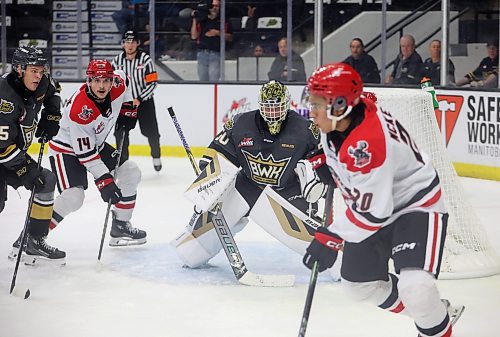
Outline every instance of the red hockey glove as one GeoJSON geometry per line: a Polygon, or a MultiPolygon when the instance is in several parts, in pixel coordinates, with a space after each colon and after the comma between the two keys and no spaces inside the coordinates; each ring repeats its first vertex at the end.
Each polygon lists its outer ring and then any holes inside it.
{"type": "Polygon", "coordinates": [[[306,250],[303,260],[304,265],[309,269],[312,269],[315,262],[318,262],[318,271],[321,272],[333,266],[337,258],[338,252],[343,246],[343,240],[336,234],[323,227],[317,229],[314,238],[306,250]]]}
{"type": "Polygon", "coordinates": [[[99,190],[101,194],[102,199],[106,202],[111,202],[111,204],[115,204],[120,201],[122,197],[121,190],[117,186],[114,181],[112,175],[107,173],[95,180],[96,185],[99,190]]]}

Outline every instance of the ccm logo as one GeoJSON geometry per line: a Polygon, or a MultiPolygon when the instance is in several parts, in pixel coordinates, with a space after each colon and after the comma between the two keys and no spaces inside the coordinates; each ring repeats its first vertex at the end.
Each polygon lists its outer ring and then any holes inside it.
{"type": "Polygon", "coordinates": [[[326,246],[327,246],[335,250],[341,250],[343,245],[342,242],[339,242],[330,240],[326,242],[326,246]]]}
{"type": "Polygon", "coordinates": [[[412,243],[403,243],[398,245],[394,247],[393,246],[392,253],[393,255],[398,252],[406,250],[412,250],[416,247],[416,243],[414,242],[412,243]]]}

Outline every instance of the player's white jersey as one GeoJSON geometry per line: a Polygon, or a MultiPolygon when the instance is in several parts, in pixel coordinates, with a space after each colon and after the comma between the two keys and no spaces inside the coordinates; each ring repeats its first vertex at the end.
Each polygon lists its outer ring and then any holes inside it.
{"type": "Polygon", "coordinates": [[[362,98],[366,106],[363,121],[352,130],[337,151],[333,141],[334,133],[322,134],[322,144],[326,157],[326,161],[347,205],[346,213],[335,213],[334,220],[329,229],[350,242],[360,242],[372,235],[382,228],[390,224],[397,218],[403,214],[416,211],[446,213],[439,179],[428,155],[420,151],[410,136],[399,122],[391,116],[390,112],[376,106],[372,101],[362,98]]]}
{"type": "Polygon", "coordinates": [[[98,178],[109,171],[100,158],[99,151],[102,147],[108,135],[113,131],[123,103],[128,102],[133,100],[127,77],[123,71],[118,70],[114,72],[113,84],[110,92],[103,103],[97,103],[93,98],[86,83],[78,90],[65,102],[60,123],[60,129],[58,133],[49,143],[50,150],[49,154],[54,155],[60,153],[75,155],[86,168],[93,174],[94,178],[98,178]]]}

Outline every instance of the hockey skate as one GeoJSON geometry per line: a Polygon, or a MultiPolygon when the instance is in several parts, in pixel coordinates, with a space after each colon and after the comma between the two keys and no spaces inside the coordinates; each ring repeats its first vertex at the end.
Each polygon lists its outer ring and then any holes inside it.
{"type": "Polygon", "coordinates": [[[54,263],[58,264],[62,266],[66,264],[65,258],[67,254],[63,251],[58,250],[58,249],[47,244],[44,237],[35,237],[28,235],[27,242],[25,250],[24,261],[25,265],[33,265],[44,264],[45,262],[54,263]]]}
{"type": "Polygon", "coordinates": [[[452,325],[455,325],[458,320],[461,316],[465,309],[465,306],[461,304],[457,305],[452,305],[449,300],[445,299],[440,300],[444,303],[447,309],[451,322],[452,325]]]}
{"type": "MultiPolygon", "coordinates": [[[[23,232],[21,232],[21,233],[17,239],[12,245],[12,249],[8,256],[8,259],[11,260],[16,260],[19,253],[19,251],[22,239],[23,232]]],[[[24,262],[25,257],[24,253],[21,257],[21,262],[24,262]]],[[[23,250],[24,251],[25,251],[26,243],[25,241],[25,246],[23,250]]]]}
{"type": "Polygon", "coordinates": [[[116,216],[113,211],[113,218],[111,230],[110,234],[111,238],[109,242],[109,246],[119,246],[140,245],[146,243],[146,232],[137,228],[133,227],[129,221],[121,221],[116,219],[116,216]]]}

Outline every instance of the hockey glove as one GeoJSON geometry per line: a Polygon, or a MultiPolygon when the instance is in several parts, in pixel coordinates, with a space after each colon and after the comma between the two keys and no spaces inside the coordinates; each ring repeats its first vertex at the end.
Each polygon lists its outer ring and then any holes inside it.
{"type": "Polygon", "coordinates": [[[315,203],[323,196],[327,189],[326,185],[321,182],[318,177],[311,163],[307,160],[299,160],[295,169],[295,171],[299,179],[302,194],[306,201],[310,203],[315,203]]]}
{"type": "Polygon", "coordinates": [[[122,105],[116,124],[116,130],[125,129],[127,132],[135,128],[137,121],[137,108],[131,102],[127,102],[122,105]]]}
{"type": "Polygon", "coordinates": [[[321,272],[332,267],[336,260],[338,255],[338,251],[343,247],[343,240],[336,234],[323,227],[319,227],[316,232],[313,240],[308,247],[303,258],[303,263],[308,269],[312,269],[315,262],[318,262],[318,271],[321,272]]]}
{"type": "Polygon", "coordinates": [[[45,184],[45,180],[42,174],[42,168],[37,165],[38,164],[27,155],[27,159],[19,165],[14,169],[17,176],[20,180],[23,185],[26,189],[30,190],[34,187],[37,189],[41,188],[45,184]]]}
{"type": "Polygon", "coordinates": [[[102,199],[106,202],[111,202],[111,204],[115,204],[120,201],[122,197],[121,190],[117,186],[114,181],[112,176],[108,172],[99,178],[95,180],[96,185],[99,190],[101,194],[102,199]]]}
{"type": "Polygon", "coordinates": [[[49,113],[42,109],[41,117],[36,130],[35,135],[38,139],[38,143],[46,142],[52,139],[58,132],[60,127],[59,124],[62,115],[55,113],[49,113]]]}

